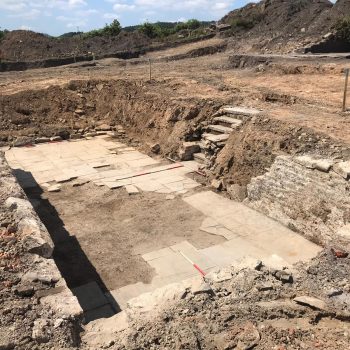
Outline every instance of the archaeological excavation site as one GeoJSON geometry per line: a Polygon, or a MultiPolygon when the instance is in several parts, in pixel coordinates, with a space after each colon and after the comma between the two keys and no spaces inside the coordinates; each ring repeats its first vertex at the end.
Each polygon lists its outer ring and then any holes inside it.
{"type": "Polygon", "coordinates": [[[118,349],[249,350],[350,349],[350,102],[347,91],[350,63],[350,37],[349,0],[302,1],[264,0],[233,11],[215,23],[203,22],[194,34],[183,30],[164,38],[149,36],[139,29],[124,31],[111,39],[78,35],[61,39],[23,30],[6,31],[0,41],[0,188],[0,350],[118,349]],[[82,40],[78,51],[73,54],[74,40],[82,40]],[[88,50],[96,50],[97,55],[89,56],[88,50]]]}

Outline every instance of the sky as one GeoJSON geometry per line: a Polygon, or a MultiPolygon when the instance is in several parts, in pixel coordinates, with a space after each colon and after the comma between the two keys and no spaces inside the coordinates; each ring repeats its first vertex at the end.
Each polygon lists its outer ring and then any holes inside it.
{"type": "Polygon", "coordinates": [[[118,19],[123,27],[147,22],[166,21],[172,22],[187,20],[193,18],[201,20],[218,20],[230,11],[255,1],[243,0],[0,0],[0,28],[9,30],[20,29],[27,29],[52,35],[58,35],[72,31],[86,31],[102,27],[114,19],[118,19]]]}

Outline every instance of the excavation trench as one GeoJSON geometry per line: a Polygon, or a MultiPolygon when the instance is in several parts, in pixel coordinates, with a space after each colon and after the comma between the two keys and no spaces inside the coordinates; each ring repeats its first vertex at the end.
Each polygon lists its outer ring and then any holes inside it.
{"type": "Polygon", "coordinates": [[[206,166],[199,166],[203,176],[197,174],[198,165],[191,160],[175,164],[166,158],[182,161],[184,144],[201,141],[214,115],[226,101],[215,102],[201,99],[169,99],[171,93],[164,84],[162,93],[150,83],[86,81],[72,82],[66,86],[2,97],[2,142],[19,146],[35,142],[44,142],[33,147],[14,147],[6,154],[17,178],[49,232],[55,245],[54,259],[62,275],[84,309],[86,322],[103,317],[108,317],[124,309],[131,297],[192,276],[198,273],[177,253],[184,251],[200,260],[205,270],[224,265],[245,254],[267,259],[276,254],[288,265],[300,260],[306,260],[317,254],[319,248],[303,238],[322,244],[333,242],[344,245],[349,226],[349,177],[339,170],[339,162],[348,162],[349,148],[311,130],[283,123],[263,115],[242,119],[242,124],[230,134],[226,142],[210,154],[206,166]],[[72,170],[83,172],[64,181],[61,176],[72,170]],[[215,187],[223,193],[215,193],[207,186],[213,180],[221,185],[215,187]],[[55,143],[45,141],[54,136],[72,140],[55,143]],[[61,182],[59,192],[48,191],[49,187],[61,182]],[[327,160],[330,165],[320,169],[314,164],[327,160]],[[138,193],[130,194],[127,189],[130,185],[136,187],[138,193]],[[285,236],[289,242],[286,248],[285,236]]]}

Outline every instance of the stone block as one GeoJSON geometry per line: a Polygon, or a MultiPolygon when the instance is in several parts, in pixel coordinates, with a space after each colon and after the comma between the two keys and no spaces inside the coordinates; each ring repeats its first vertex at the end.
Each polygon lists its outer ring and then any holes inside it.
{"type": "Polygon", "coordinates": [[[227,186],[227,191],[231,199],[234,200],[241,202],[247,197],[247,188],[246,186],[242,186],[237,184],[235,184],[227,186]]]}
{"type": "Polygon", "coordinates": [[[179,156],[182,161],[185,161],[192,160],[195,153],[199,153],[201,151],[200,146],[198,143],[194,142],[184,142],[180,151],[179,152],[179,156]]]}
{"type": "Polygon", "coordinates": [[[335,172],[344,178],[344,179],[349,180],[350,178],[350,161],[342,161],[344,162],[336,163],[333,168],[335,172]]]}

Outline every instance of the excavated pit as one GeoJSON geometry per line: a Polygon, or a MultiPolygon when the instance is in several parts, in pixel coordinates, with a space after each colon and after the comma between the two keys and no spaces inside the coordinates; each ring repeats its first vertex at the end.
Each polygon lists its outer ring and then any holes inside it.
{"type": "MultiPolygon", "coordinates": [[[[206,99],[166,99],[153,90],[152,84],[121,81],[111,83],[98,81],[72,82],[65,86],[1,97],[1,139],[3,143],[18,146],[7,151],[6,156],[40,219],[46,227],[55,245],[53,259],[71,291],[77,298],[85,314],[85,323],[114,315],[127,308],[129,300],[142,294],[198,274],[178,253],[183,252],[198,260],[206,272],[228,265],[237,259],[249,255],[280,268],[291,265],[300,260],[308,261],[320,251],[320,246],[331,245],[348,249],[349,211],[349,178],[346,165],[350,156],[350,148],[314,130],[286,124],[263,113],[252,118],[242,118],[242,124],[232,131],[225,143],[209,154],[208,163],[199,165],[188,159],[182,163],[185,144],[200,142],[214,116],[227,101],[214,102],[206,99]],[[107,142],[106,150],[133,169],[132,175],[104,182],[87,174],[78,175],[62,182],[56,181],[62,171],[77,166],[73,161],[53,164],[50,176],[41,178],[35,173],[48,170],[32,168],[31,151],[45,149],[42,153],[48,160],[65,147],[74,154],[74,145],[84,145],[84,152],[90,153],[95,142],[107,142]],[[137,181],[146,173],[156,169],[167,176],[150,178],[152,185],[137,181]],[[138,193],[129,194],[126,186],[136,186],[138,193]],[[60,182],[59,191],[50,192],[49,188],[60,182]],[[63,139],[56,143],[48,139],[58,136],[63,139]],[[339,170],[339,163],[345,163],[344,170],[339,170]],[[182,187],[169,185],[180,181],[182,187]],[[137,153],[138,158],[126,158],[137,153]],[[9,126],[10,132],[3,130],[9,126]],[[131,182],[122,180],[133,178],[131,182]],[[140,162],[146,160],[144,167],[140,162]]],[[[82,159],[80,151],[75,156],[82,162],[79,166],[89,164],[98,174],[119,169],[120,163],[107,160],[106,155],[82,159]],[[100,162],[96,169],[89,163],[100,162]]]]}

